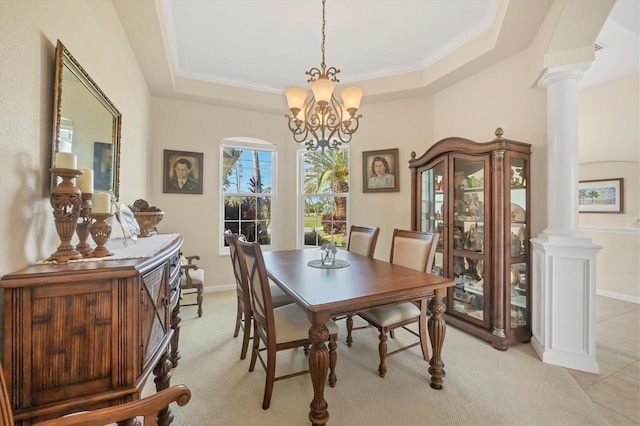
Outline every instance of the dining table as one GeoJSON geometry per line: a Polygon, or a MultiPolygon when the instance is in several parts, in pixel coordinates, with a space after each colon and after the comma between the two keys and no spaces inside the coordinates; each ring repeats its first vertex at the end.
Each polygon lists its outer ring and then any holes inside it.
{"type": "Polygon", "coordinates": [[[314,394],[310,406],[309,419],[313,425],[325,425],[329,418],[328,404],[324,397],[324,390],[328,372],[329,352],[325,343],[330,335],[326,323],[333,317],[355,313],[371,308],[418,300],[430,299],[428,307],[431,315],[428,321],[428,333],[432,348],[432,356],[429,362],[430,386],[435,389],[442,389],[445,372],[441,356],[446,330],[444,315],[446,307],[443,300],[449,287],[455,284],[450,279],[342,250],[337,251],[334,265],[324,265],[319,261],[321,254],[318,248],[263,252],[263,256],[269,278],[294,300],[307,314],[310,321],[309,337],[312,343],[309,353],[309,368],[314,394]]]}

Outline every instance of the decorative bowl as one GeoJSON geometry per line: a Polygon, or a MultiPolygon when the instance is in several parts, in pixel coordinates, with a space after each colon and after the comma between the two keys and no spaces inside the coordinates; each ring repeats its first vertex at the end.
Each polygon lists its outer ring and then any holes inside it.
{"type": "Polygon", "coordinates": [[[163,212],[134,212],[134,216],[140,228],[140,234],[138,234],[138,237],[146,237],[150,236],[153,231],[157,232],[156,226],[161,222],[165,213],[163,212]]]}

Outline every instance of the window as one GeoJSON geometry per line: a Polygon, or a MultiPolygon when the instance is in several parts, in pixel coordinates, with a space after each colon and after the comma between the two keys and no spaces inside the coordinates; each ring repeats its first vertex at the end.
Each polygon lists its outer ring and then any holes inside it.
{"type": "Polygon", "coordinates": [[[321,152],[300,151],[301,189],[300,198],[302,229],[303,229],[302,246],[314,246],[321,245],[326,242],[331,242],[340,247],[346,247],[346,238],[349,188],[349,149],[338,149],[333,151],[321,152]]]}
{"type": "MultiPolygon", "coordinates": [[[[273,192],[276,158],[275,146],[267,142],[250,139],[224,140],[221,146],[221,160],[222,205],[223,231],[228,230],[245,236],[248,241],[267,246],[272,245],[272,222],[274,198],[273,192]]],[[[221,232],[221,246],[226,245],[221,232]]]]}

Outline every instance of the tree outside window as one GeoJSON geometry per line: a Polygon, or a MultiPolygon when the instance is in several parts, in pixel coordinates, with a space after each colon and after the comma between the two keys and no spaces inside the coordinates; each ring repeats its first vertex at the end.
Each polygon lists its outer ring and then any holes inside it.
{"type": "Polygon", "coordinates": [[[249,242],[257,242],[262,245],[271,245],[271,240],[272,210],[271,212],[272,198],[274,153],[270,151],[231,147],[222,147],[223,163],[222,176],[223,188],[223,207],[224,229],[244,236],[249,242]]]}
{"type": "Polygon", "coordinates": [[[349,187],[349,152],[346,148],[328,152],[311,152],[305,151],[302,155],[304,179],[302,196],[303,200],[304,246],[317,246],[330,241],[339,247],[346,247],[347,220],[349,187]]]}

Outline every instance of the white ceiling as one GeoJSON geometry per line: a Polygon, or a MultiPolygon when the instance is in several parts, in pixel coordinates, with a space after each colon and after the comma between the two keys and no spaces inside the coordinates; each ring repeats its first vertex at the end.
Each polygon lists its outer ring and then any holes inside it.
{"type": "MultiPolygon", "coordinates": [[[[320,0],[215,0],[160,0],[174,74],[179,77],[281,94],[285,88],[293,85],[306,87],[305,71],[321,64],[321,44],[322,6],[320,0]]],[[[328,0],[326,6],[326,25],[325,60],[327,67],[334,66],[342,70],[339,76],[342,84],[422,70],[487,31],[494,23],[499,4],[497,0],[328,0]]],[[[598,39],[604,49],[596,53],[596,60],[580,85],[588,87],[640,71],[638,35],[640,9],[638,0],[618,0],[598,39]]]]}

